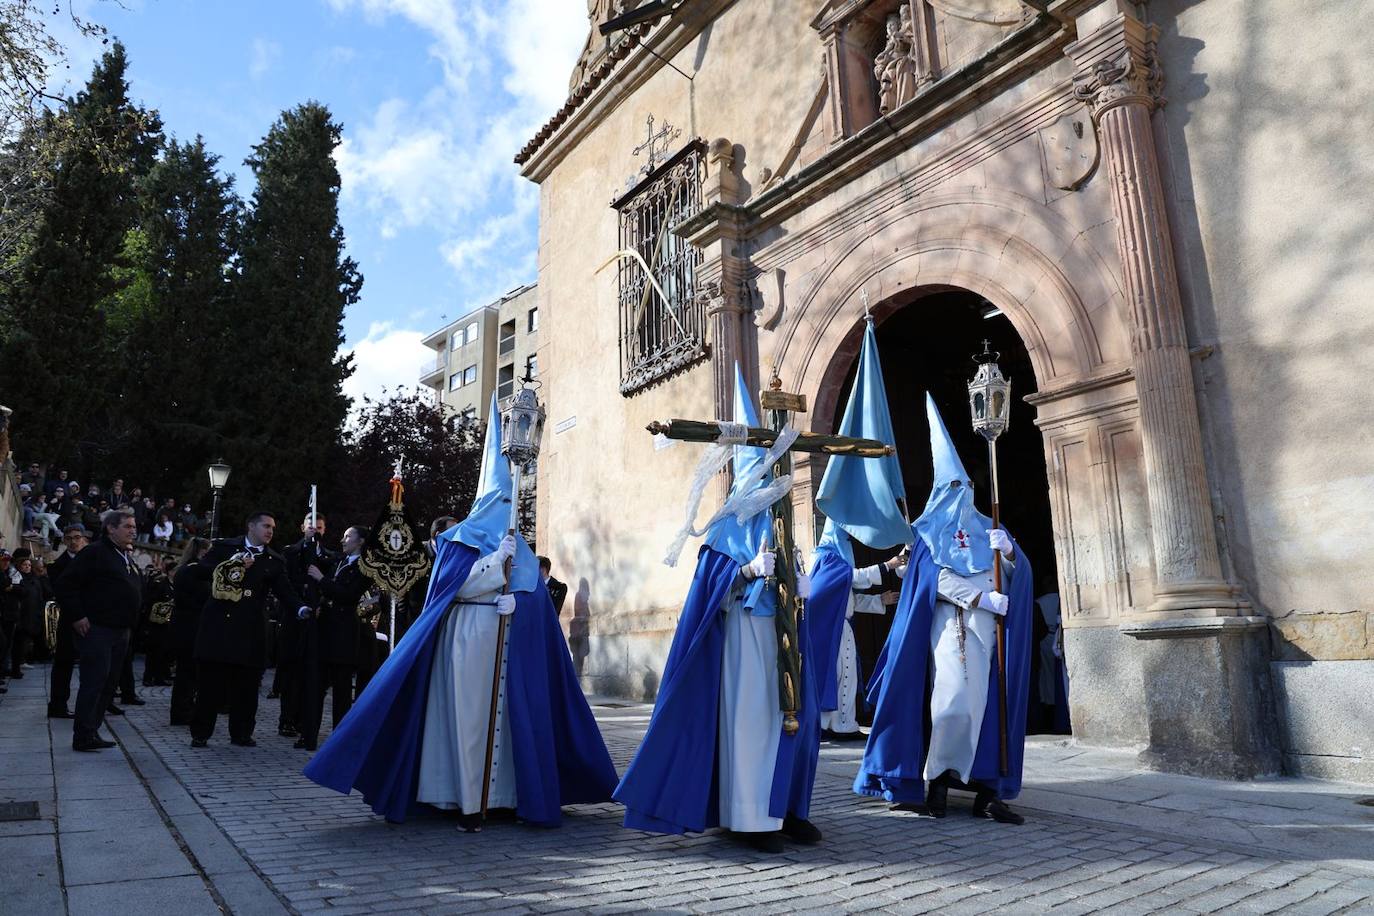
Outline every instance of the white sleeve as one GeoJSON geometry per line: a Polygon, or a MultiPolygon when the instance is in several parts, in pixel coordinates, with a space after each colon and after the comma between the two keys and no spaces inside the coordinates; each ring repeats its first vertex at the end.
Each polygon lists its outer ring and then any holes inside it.
{"type": "Polygon", "coordinates": [[[886,608],[882,603],[880,595],[873,595],[862,594],[853,596],[854,600],[853,609],[855,613],[882,615],[886,613],[886,608]]]}
{"type": "Polygon", "coordinates": [[[937,583],[937,592],[939,597],[961,608],[968,609],[976,606],[975,602],[984,590],[981,584],[961,576],[946,568],[941,567],[939,573],[937,583]]]}
{"type": "Polygon", "coordinates": [[[474,598],[484,594],[500,590],[505,581],[503,565],[493,553],[478,559],[473,565],[467,578],[457,594],[458,598],[474,598]]]}
{"type": "Polygon", "coordinates": [[[881,585],[882,579],[880,565],[875,565],[860,569],[854,569],[851,588],[855,590],[860,590],[881,585]]]}

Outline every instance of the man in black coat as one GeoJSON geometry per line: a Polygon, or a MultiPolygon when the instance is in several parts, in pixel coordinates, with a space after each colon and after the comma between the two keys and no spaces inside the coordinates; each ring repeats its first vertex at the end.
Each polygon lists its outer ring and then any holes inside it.
{"type": "Polygon", "coordinates": [[[73,749],[90,752],[115,745],[102,739],[98,732],[105,711],[112,702],[129,645],[133,627],[137,624],[142,605],[142,576],[130,553],[137,531],[132,511],[112,509],[101,519],[102,537],[75,556],[54,583],[56,597],[73,629],[81,674],[74,720],[73,749]]]}
{"type": "Polygon", "coordinates": [[[324,691],[332,690],[332,721],[335,728],[351,708],[354,675],[358,660],[359,605],[372,582],[359,567],[358,560],[370,533],[366,528],[355,526],[345,532],[341,544],[343,555],[328,572],[313,563],[306,572],[324,596],[315,617],[318,652],[318,681],[310,696],[311,702],[297,747],[312,750],[316,747],[323,714],[324,691]]]}
{"type": "Polygon", "coordinates": [[[284,613],[308,614],[310,610],[288,579],[284,557],[268,548],[275,530],[275,518],[268,512],[257,512],[248,517],[245,537],[215,540],[202,565],[210,574],[212,595],[202,611],[195,646],[195,656],[198,663],[197,696],[191,725],[192,747],[205,748],[215,728],[219,708],[227,697],[229,708],[229,729],[231,744],[249,747],[257,746],[254,740],[259,688],[266,665],[266,600],[269,593],[276,595],[284,613]]]}
{"type": "MultiPolygon", "coordinates": [[[[67,707],[71,691],[71,679],[77,660],[72,620],[58,600],[59,613],[56,645],[51,670],[49,698],[47,713],[49,718],[69,719],[74,717],[67,707]]],[[[67,526],[63,538],[64,551],[48,565],[48,576],[56,594],[58,582],[74,558],[88,544],[88,532],[82,524],[67,526]]]]}
{"type": "Polygon", "coordinates": [[[174,726],[190,726],[193,717],[197,684],[197,666],[195,660],[195,645],[201,614],[210,597],[212,570],[203,563],[209,546],[209,539],[195,539],[198,545],[172,576],[173,599],[174,603],[170,634],[176,665],[170,704],[170,724],[174,726]]]}
{"type": "Polygon", "coordinates": [[[568,586],[564,583],[551,576],[551,560],[545,556],[538,556],[538,563],[541,577],[547,588],[556,611],[560,614],[567,594],[568,586]]]}
{"type": "MultiPolygon", "coordinates": [[[[282,737],[298,737],[302,726],[310,718],[306,712],[312,703],[318,677],[317,627],[312,616],[303,620],[287,609],[279,613],[277,644],[277,669],[274,682],[280,701],[278,732],[282,737]]],[[[306,573],[311,565],[331,570],[339,556],[325,548],[326,517],[318,512],[315,517],[313,532],[308,515],[302,522],[303,539],[283,550],[289,580],[307,605],[314,609],[319,607],[322,597],[318,584],[306,573]]]]}

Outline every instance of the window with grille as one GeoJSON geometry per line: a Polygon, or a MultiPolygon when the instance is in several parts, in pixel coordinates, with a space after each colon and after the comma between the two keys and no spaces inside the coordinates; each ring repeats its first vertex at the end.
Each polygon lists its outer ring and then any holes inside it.
{"type": "Polygon", "coordinates": [[[701,252],[673,232],[674,227],[700,211],[705,145],[697,139],[660,165],[612,205],[619,213],[619,248],[634,251],[649,265],[657,286],[648,282],[641,262],[621,257],[618,272],[619,343],[622,395],[630,396],[707,357],[705,305],[696,296],[696,276],[701,252]]]}

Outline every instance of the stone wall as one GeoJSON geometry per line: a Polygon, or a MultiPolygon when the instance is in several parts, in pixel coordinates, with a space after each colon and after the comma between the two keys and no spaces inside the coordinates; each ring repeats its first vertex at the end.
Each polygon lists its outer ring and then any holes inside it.
{"type": "Polygon", "coordinates": [[[22,502],[20,498],[14,464],[8,457],[0,456],[0,546],[11,551],[20,545],[20,536],[22,532],[22,502]]]}

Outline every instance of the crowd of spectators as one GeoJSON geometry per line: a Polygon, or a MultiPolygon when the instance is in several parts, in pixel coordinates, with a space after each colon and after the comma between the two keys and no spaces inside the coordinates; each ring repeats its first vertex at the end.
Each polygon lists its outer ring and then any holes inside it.
{"type": "Polygon", "coordinates": [[[45,473],[41,465],[35,462],[28,465],[19,478],[24,520],[25,537],[39,538],[50,547],[56,547],[68,525],[80,524],[90,531],[99,531],[101,514],[111,509],[127,507],[133,511],[138,529],[137,542],[176,549],[195,536],[209,536],[210,517],[196,513],[190,503],[178,500],[175,496],[145,494],[140,487],[126,488],[122,479],[115,479],[107,489],[92,482],[83,490],[79,482],[70,479],[68,469],[58,467],[54,473],[45,473]]]}

